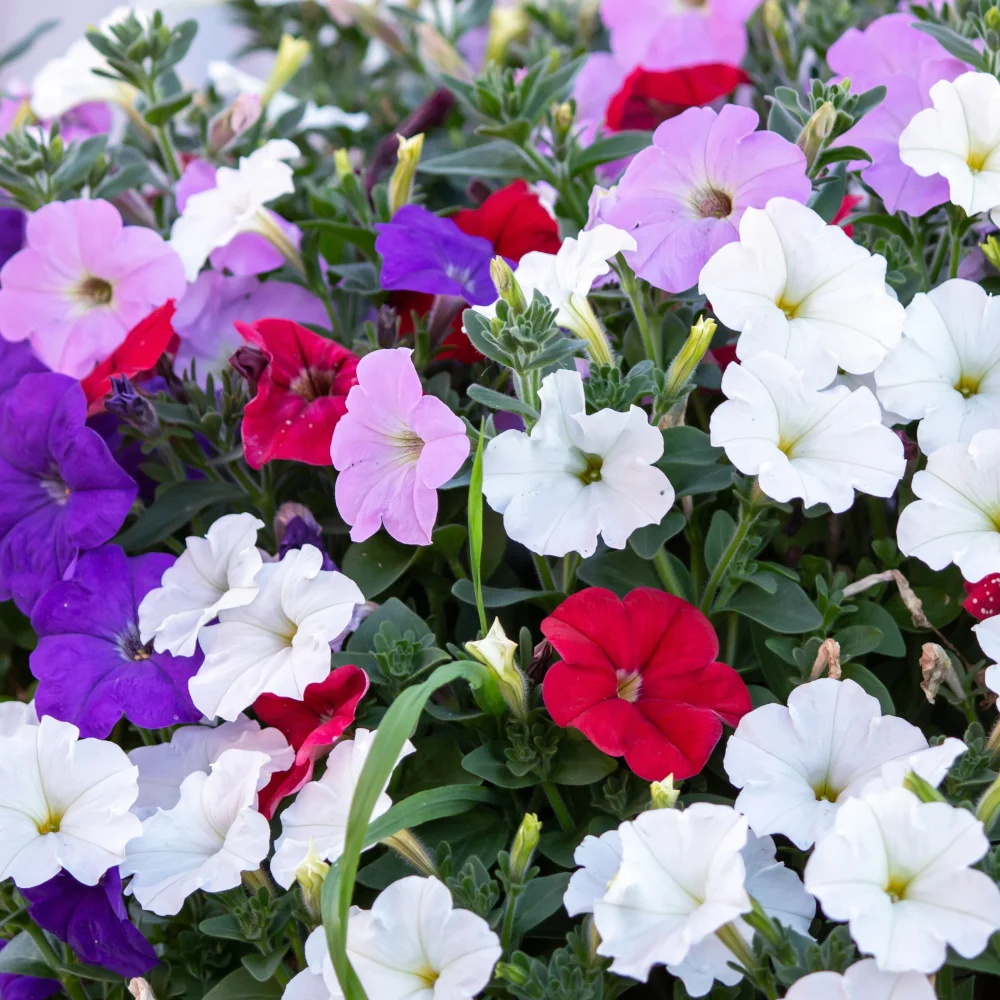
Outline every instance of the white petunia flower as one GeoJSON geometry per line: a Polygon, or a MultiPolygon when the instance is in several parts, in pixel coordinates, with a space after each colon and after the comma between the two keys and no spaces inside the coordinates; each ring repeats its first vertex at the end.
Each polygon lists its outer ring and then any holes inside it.
{"type": "Polygon", "coordinates": [[[622,847],[618,829],[605,832],[599,837],[588,834],[574,851],[574,861],[578,867],[571,877],[563,897],[563,904],[570,917],[593,912],[595,900],[602,898],[621,865],[622,847]]]}
{"type": "Polygon", "coordinates": [[[12,700],[10,701],[0,702],[0,737],[12,736],[25,725],[38,726],[39,722],[33,702],[23,702],[12,700]]]}
{"type": "Polygon", "coordinates": [[[302,700],[307,685],[322,681],[331,670],[329,643],[338,637],[351,622],[355,606],[363,603],[365,598],[355,583],[339,572],[322,571],[323,555],[316,547],[307,544],[298,550],[291,550],[277,563],[264,564],[255,578],[260,591],[250,604],[220,611],[218,624],[203,628],[199,639],[206,658],[188,686],[195,706],[209,718],[219,717],[232,721],[264,692],[302,700]]]}
{"type": "Polygon", "coordinates": [[[1000,926],[1000,890],[989,876],[971,868],[990,848],[982,825],[971,812],[940,802],[925,803],[903,788],[847,801],[837,812],[834,828],[819,841],[805,869],[805,887],[818,899],[828,919],[849,922],[851,935],[861,951],[872,955],[882,970],[932,973],[944,965],[948,945],[967,960],[979,956],[1000,926]]]}
{"type": "MultiPolygon", "coordinates": [[[[407,876],[391,884],[376,899],[370,911],[352,907],[348,920],[347,954],[367,995],[378,1000],[472,1000],[486,987],[502,951],[498,937],[483,919],[469,911],[454,908],[450,892],[439,879],[407,876]]],[[[317,928],[308,938],[305,948],[308,967],[293,978],[286,989],[283,1000],[342,1000],[343,996],[333,968],[323,927],[317,928]]]]}
{"type": "Polygon", "coordinates": [[[1000,82],[990,73],[966,72],[952,81],[941,80],[932,86],[929,93],[933,106],[917,113],[899,136],[899,148],[901,161],[923,177],[940,174],[949,182],[951,202],[962,207],[968,215],[975,215],[1000,205],[1000,82]]]}
{"type": "Polygon", "coordinates": [[[787,707],[776,703],[761,706],[743,717],[727,745],[723,764],[732,784],[741,790],[735,804],[757,835],[782,833],[801,849],[808,849],[833,823],[835,813],[845,800],[863,793],[873,781],[899,785],[911,769],[937,785],[965,745],[956,739],[946,750],[930,748],[920,729],[895,716],[882,716],[879,702],[853,681],[822,678],[797,687],[789,696],[787,707]],[[898,768],[882,770],[890,762],[902,762],[898,768]]]}
{"type": "Polygon", "coordinates": [[[300,154],[297,146],[288,139],[272,139],[246,157],[241,157],[237,168],[219,167],[216,172],[217,186],[190,196],[181,215],[174,222],[171,230],[170,245],[179,255],[184,263],[187,280],[193,283],[212,250],[226,245],[240,233],[253,232],[264,236],[292,261],[298,253],[264,207],[269,202],[294,191],[293,170],[285,161],[298,158],[300,154]]]}
{"type": "Polygon", "coordinates": [[[291,768],[296,754],[283,734],[276,728],[262,728],[258,722],[240,714],[235,721],[223,723],[217,726],[197,725],[178,727],[172,734],[170,742],[138,747],[129,752],[129,758],[139,769],[139,794],[132,810],[140,819],[146,819],[159,808],[169,810],[179,802],[181,784],[191,774],[197,772],[210,773],[211,767],[226,750],[237,749],[265,753],[270,760],[261,767],[256,791],[262,790],[273,774],[291,768]]]}
{"type": "Polygon", "coordinates": [[[747,840],[747,822],[729,807],[698,803],[684,810],[664,809],[649,811],[619,827],[623,862],[603,897],[594,902],[594,921],[602,940],[597,953],[614,959],[610,971],[646,982],[653,965],[681,966],[696,946],[752,907],[744,885],[746,869],[740,852],[747,840]]]}
{"type": "Polygon", "coordinates": [[[1000,570],[1000,475],[1000,430],[984,430],[974,435],[970,443],[944,446],[930,455],[925,469],[914,474],[912,488],[918,499],[903,510],[897,523],[897,541],[902,554],[920,559],[936,571],[954,562],[967,581],[974,582],[1000,570]]]}
{"type": "Polygon", "coordinates": [[[268,821],[254,808],[260,770],[270,762],[268,754],[230,748],[211,765],[211,774],[196,770],[181,783],[179,800],[171,810],[158,810],[142,823],[142,834],[129,843],[120,869],[123,876],[133,875],[126,892],[133,895],[143,908],[163,917],[178,913],[186,898],[199,890],[219,892],[239,886],[242,872],[256,870],[268,851],[271,841],[268,821]]]}
{"type": "Polygon", "coordinates": [[[766,351],[727,368],[722,380],[722,392],[729,398],[711,414],[711,444],[723,447],[730,461],[744,474],[757,475],[761,491],[781,503],[799,497],[807,507],[826,502],[835,513],[847,510],[853,503],[855,490],[883,497],[891,496],[905,470],[902,441],[883,422],[879,403],[866,387],[852,391],[842,385],[819,391],[808,387],[790,361],[766,351]]]}
{"type": "MultiPolygon", "coordinates": [[[[353,739],[339,742],[328,756],[326,769],[322,777],[305,785],[299,792],[294,801],[281,815],[282,829],[270,867],[274,879],[285,888],[289,888],[295,880],[296,869],[313,849],[321,857],[330,862],[336,861],[342,854],[350,806],[360,775],[376,736],[376,732],[358,728],[353,739]]],[[[392,801],[383,788],[372,813],[371,820],[378,818],[390,808],[392,801]]],[[[414,752],[415,747],[407,740],[397,761],[414,752]]]]}
{"type": "Polygon", "coordinates": [[[980,430],[1000,427],[1000,303],[972,281],[951,279],[926,294],[917,294],[907,309],[902,340],[875,372],[877,394],[882,404],[909,419],[919,419],[918,442],[925,455],[949,444],[966,443],[980,430]]]}
{"type": "Polygon", "coordinates": [[[663,455],[662,433],[650,425],[645,411],[634,405],[626,414],[608,409],[587,415],[582,378],[576,371],[560,370],[546,376],[540,390],[541,416],[529,434],[508,429],[488,443],[484,452],[483,491],[489,505],[503,516],[507,535],[538,554],[562,556],[574,550],[587,558],[595,551],[599,534],[610,548],[622,549],[635,529],[660,522],[674,503],[674,491],[666,476],[652,465],[663,455]]]}
{"type": "Polygon", "coordinates": [[[855,375],[873,371],[899,340],[905,313],[885,284],[886,260],[855,243],[839,226],[828,225],[811,209],[787,198],[773,198],[764,209],[748,208],[740,222],[740,240],[720,248],[702,269],[698,289],[709,298],[715,313],[726,326],[741,333],[736,346],[737,356],[744,361],[765,350],[787,358],[813,389],[831,385],[839,367],[855,375]]]}
{"type": "Polygon", "coordinates": [[[105,872],[125,858],[126,844],[141,832],[140,822],[129,811],[137,795],[137,771],[121,748],[110,742],[89,738],[80,740],[77,726],[45,716],[38,725],[23,724],[10,735],[0,737],[0,882],[10,877],[19,888],[30,888],[52,879],[62,868],[85,885],[96,885],[105,872]]]}
{"type": "Polygon", "coordinates": [[[265,524],[251,514],[241,513],[222,516],[212,524],[205,537],[189,536],[186,540],[186,550],[164,574],[159,587],[146,594],[138,608],[140,635],[143,644],[153,640],[156,652],[168,651],[177,656],[191,656],[195,653],[199,631],[224,609],[246,605],[254,599],[259,589],[253,579],[263,563],[256,546],[257,532],[265,524]]]}
{"type": "Polygon", "coordinates": [[[842,975],[832,972],[813,973],[798,980],[786,993],[785,1000],[936,1000],[936,993],[932,984],[925,975],[915,972],[893,973],[880,970],[874,960],[866,959],[853,965],[842,975]]]}
{"type": "Polygon", "coordinates": [[[986,669],[985,676],[985,682],[988,688],[994,692],[1000,694],[1000,616],[994,616],[980,622],[973,628],[983,653],[995,662],[986,669]]]}

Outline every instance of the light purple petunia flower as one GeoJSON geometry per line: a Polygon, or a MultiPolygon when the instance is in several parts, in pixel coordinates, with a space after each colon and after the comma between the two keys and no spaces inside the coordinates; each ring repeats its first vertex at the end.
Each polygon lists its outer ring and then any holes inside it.
{"type": "Polygon", "coordinates": [[[30,619],[40,641],[28,660],[30,669],[39,682],[35,702],[39,716],[46,715],[77,725],[83,737],[106,738],[122,715],[142,728],[156,728],[197,721],[202,717],[191,701],[187,683],[201,665],[202,653],[186,658],[158,652],[140,640],[137,606],[149,591],[159,586],[163,574],[176,560],[171,554],[149,553],[129,559],[117,545],[106,545],[82,555],[71,579],[56,583],[38,599],[30,619]]]}
{"type": "Polygon", "coordinates": [[[402,290],[460,297],[472,305],[486,305],[496,300],[496,292],[489,274],[490,261],[495,254],[493,244],[486,238],[464,234],[452,220],[440,217],[420,206],[410,204],[399,209],[390,222],[376,225],[379,235],[374,246],[382,258],[381,285],[385,290],[402,290]]]}
{"type": "Polygon", "coordinates": [[[28,218],[25,249],[14,255],[0,271],[0,334],[9,341],[30,340],[36,356],[54,370],[80,379],[116,348],[135,324],[169,299],[179,298],[186,286],[182,261],[155,231],[139,226],[124,226],[116,207],[103,200],[81,199],[45,205],[28,218]]]}
{"type": "MultiPolygon", "coordinates": [[[[217,271],[227,271],[234,275],[243,277],[259,275],[281,268],[286,262],[285,258],[267,238],[257,233],[246,232],[239,234],[227,244],[212,251],[208,258],[217,271]]],[[[178,213],[183,213],[189,197],[217,186],[217,168],[205,161],[195,159],[188,164],[176,185],[175,194],[178,213]]],[[[301,245],[302,232],[299,228],[276,213],[265,209],[296,249],[301,245]]]]}
{"type": "Polygon", "coordinates": [[[949,200],[949,184],[941,175],[922,177],[901,161],[899,153],[899,135],[919,111],[932,106],[929,95],[930,88],[940,80],[953,80],[970,67],[954,58],[931,36],[913,27],[914,16],[904,13],[895,13],[877,19],[863,31],[851,28],[829,48],[827,59],[830,66],[839,76],[850,78],[852,92],[858,93],[879,85],[886,85],[886,98],[839,140],[838,144],[859,146],[872,157],[873,163],[862,170],[862,177],[879,195],[890,213],[902,211],[916,217],[949,200]]]}
{"type": "Polygon", "coordinates": [[[739,223],[748,207],[763,208],[772,197],[784,196],[804,204],[812,191],[802,150],[774,132],[755,131],[759,118],[753,110],[728,104],[718,113],[709,108],[692,108],[661,124],[654,133],[653,145],[639,153],[627,169],[613,196],[597,207],[601,219],[632,234],[639,249],[623,253],[637,274],[657,287],[672,292],[681,292],[696,284],[702,268],[719,248],[739,239],[739,223]]]}
{"type": "Polygon", "coordinates": [[[471,449],[464,424],[440,399],[423,393],[422,385],[407,348],[374,351],[362,358],[357,367],[358,385],[352,388],[347,398],[347,413],[340,418],[334,431],[331,449],[332,462],[339,473],[334,492],[339,513],[352,528],[351,537],[356,543],[373,535],[383,523],[390,536],[405,544],[429,545],[438,510],[437,489],[456,474],[471,449]]]}
{"type": "Polygon", "coordinates": [[[136,496],[137,485],[120,467],[99,435],[85,425],[87,402],[78,382],[57,373],[24,374],[17,385],[0,400],[0,601],[12,597],[23,612],[30,613],[40,593],[70,572],[80,552],[104,544],[121,526],[136,496]]]}

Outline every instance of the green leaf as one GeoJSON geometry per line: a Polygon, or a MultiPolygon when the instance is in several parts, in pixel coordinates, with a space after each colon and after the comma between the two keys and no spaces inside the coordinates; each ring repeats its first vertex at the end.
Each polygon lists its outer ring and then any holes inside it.
{"type": "Polygon", "coordinates": [[[780,100],[766,98],[770,104],[770,109],[767,122],[767,129],[780,135],[790,142],[795,142],[802,130],[802,124],[788,109],[780,100]]]}
{"type": "Polygon", "coordinates": [[[376,234],[367,228],[327,219],[314,219],[296,223],[302,228],[315,230],[332,235],[357,247],[367,256],[373,258],[375,254],[375,248],[376,234]]]}
{"type": "Polygon", "coordinates": [[[655,463],[667,476],[679,497],[719,491],[728,487],[733,481],[734,470],[731,466],[717,464],[724,454],[723,449],[711,445],[707,434],[697,428],[682,426],[662,430],[664,449],[663,457],[655,463]]]}
{"type": "Polygon", "coordinates": [[[235,916],[227,914],[204,919],[199,923],[198,928],[201,933],[210,937],[240,941],[245,941],[245,935],[239,921],[235,916]]]}
{"type": "Polygon", "coordinates": [[[932,36],[951,54],[960,60],[969,64],[980,71],[988,72],[988,68],[982,55],[971,42],[943,24],[919,21],[915,21],[913,27],[932,36]]]}
{"type": "MultiPolygon", "coordinates": [[[[730,514],[723,510],[717,510],[713,515],[704,545],[704,555],[706,567],[714,567],[718,564],[735,533],[737,527],[736,523],[730,514]]],[[[764,578],[769,578],[772,574],[763,574],[764,578]]],[[[770,588],[769,592],[773,594],[774,590],[770,588]]]]}
{"type": "Polygon", "coordinates": [[[601,752],[588,741],[566,738],[560,742],[551,764],[549,776],[550,780],[560,785],[579,786],[594,784],[601,781],[617,768],[617,760],[601,752]]]}
{"type": "Polygon", "coordinates": [[[585,148],[572,160],[571,169],[574,175],[602,164],[634,155],[649,146],[652,141],[652,131],[629,131],[619,132],[594,142],[585,148]]]}
{"type": "Polygon", "coordinates": [[[914,244],[914,235],[908,226],[897,216],[881,213],[867,213],[847,220],[853,225],[871,225],[884,230],[900,237],[904,242],[906,246],[912,248],[914,244]]]}
{"type": "Polygon", "coordinates": [[[587,59],[586,53],[562,65],[554,71],[538,77],[535,84],[525,98],[521,114],[534,122],[557,98],[568,92],[570,84],[587,59]]]}
{"type": "Polygon", "coordinates": [[[799,585],[779,575],[773,574],[777,587],[776,594],[772,596],[759,587],[743,586],[730,597],[724,609],[735,611],[777,632],[785,634],[799,634],[814,631],[822,625],[822,616],[805,592],[799,585]]]}
{"type": "Polygon", "coordinates": [[[53,970],[46,964],[38,947],[26,931],[22,931],[9,941],[0,953],[0,974],[6,974],[47,978],[53,978],[53,970]]]}
{"type": "Polygon", "coordinates": [[[641,558],[647,560],[652,560],[667,541],[682,531],[686,525],[686,519],[681,511],[670,511],[659,525],[651,525],[637,530],[629,537],[629,544],[633,551],[641,558]]]}
{"type": "Polygon", "coordinates": [[[424,621],[397,598],[391,598],[365,619],[349,639],[346,648],[347,652],[367,652],[375,648],[374,639],[384,623],[391,622],[403,634],[408,631],[412,632],[417,640],[431,634],[431,630],[424,621]]]}
{"type": "Polygon", "coordinates": [[[0,53],[0,69],[15,61],[30,50],[37,40],[55,28],[60,24],[59,19],[48,19],[38,24],[26,35],[14,42],[0,53]]]}
{"type": "Polygon", "coordinates": [[[364,839],[365,846],[370,846],[404,829],[415,828],[429,822],[462,814],[479,806],[500,804],[502,800],[493,790],[478,785],[465,783],[442,786],[416,793],[394,804],[386,813],[370,824],[364,839]]]}
{"type": "Polygon", "coordinates": [[[143,119],[150,125],[156,127],[163,126],[175,115],[189,105],[195,96],[194,91],[179,95],[159,102],[145,109],[142,114],[143,119]]]}
{"type": "Polygon", "coordinates": [[[837,162],[861,161],[871,163],[873,158],[864,150],[855,146],[837,146],[823,150],[818,159],[820,166],[825,166],[837,162]]]}
{"type": "Polygon", "coordinates": [[[530,773],[520,776],[513,774],[507,766],[504,752],[505,744],[500,741],[492,741],[467,754],[462,761],[463,769],[499,787],[512,789],[528,787],[538,784],[540,779],[535,775],[530,773]]]}
{"type": "Polygon", "coordinates": [[[556,874],[534,878],[525,886],[518,897],[515,906],[513,939],[519,940],[526,934],[560,909],[566,889],[572,873],[565,872],[556,874]]]}
{"type": "Polygon", "coordinates": [[[108,138],[108,135],[96,135],[71,145],[65,158],[53,176],[52,182],[55,189],[69,189],[81,184],[85,181],[98,157],[102,155],[108,138]]]}
{"type": "Polygon", "coordinates": [[[469,178],[473,177],[507,179],[514,178],[537,179],[536,168],[518,146],[506,140],[497,139],[420,162],[417,169],[420,173],[457,178],[469,178]]]}
{"type": "Polygon", "coordinates": [[[259,982],[266,982],[272,978],[280,965],[288,949],[288,945],[286,945],[267,955],[254,953],[242,956],[241,961],[245,969],[259,982]]]}
{"type": "Polygon", "coordinates": [[[386,590],[404,574],[413,561],[419,549],[399,544],[382,531],[361,542],[350,545],[343,558],[342,569],[346,575],[357,583],[368,601],[386,590]]]}
{"type": "Polygon", "coordinates": [[[512,142],[519,146],[523,146],[529,139],[532,129],[532,123],[525,118],[519,118],[503,124],[494,124],[480,125],[474,130],[479,134],[512,142]]]}
{"type": "Polygon", "coordinates": [[[173,483],[158,490],[153,504],[141,514],[133,524],[118,535],[113,541],[128,552],[134,552],[150,548],[189,523],[196,514],[213,504],[232,503],[245,500],[245,493],[238,485],[206,479],[173,483]]]}
{"type": "Polygon", "coordinates": [[[282,986],[273,978],[264,983],[259,981],[246,969],[241,967],[232,972],[205,994],[202,1000],[279,1000],[283,992],[282,986]]]}
{"type": "Polygon", "coordinates": [[[839,620],[851,625],[872,625],[882,633],[881,642],[875,647],[874,652],[886,657],[903,657],[906,653],[906,643],[896,622],[886,608],[869,600],[855,598],[850,602],[856,606],[856,611],[839,620]]]}
{"type": "Polygon", "coordinates": [[[883,635],[880,629],[872,625],[852,624],[845,628],[835,631],[834,636],[841,648],[841,655],[844,660],[853,659],[873,651],[878,648],[883,639],[883,635]]]}
{"type": "Polygon", "coordinates": [[[468,387],[467,394],[471,399],[491,409],[515,413],[536,420],[539,416],[536,410],[515,397],[474,383],[468,387]]]}
{"type": "Polygon", "coordinates": [[[879,701],[883,715],[896,715],[895,708],[891,695],[883,682],[868,669],[859,663],[847,663],[842,666],[842,678],[853,680],[869,694],[879,701]]]}
{"type": "Polygon", "coordinates": [[[485,600],[482,583],[483,513],[483,453],[485,434],[485,420],[481,420],[469,488],[468,507],[468,530],[470,561],[470,568],[472,579],[473,602],[477,608],[481,631],[484,637],[489,630],[485,610],[485,600]]]}
{"type": "Polygon", "coordinates": [[[582,561],[578,571],[578,577],[586,583],[592,586],[604,587],[611,590],[621,597],[638,586],[661,587],[660,579],[649,562],[642,559],[633,552],[627,549],[620,551],[605,551],[582,561]]]}
{"type": "MultiPolygon", "coordinates": [[[[501,608],[531,600],[550,601],[565,596],[557,591],[536,591],[525,588],[504,588],[482,587],[482,600],[484,608],[501,608]]],[[[452,587],[452,595],[464,603],[476,606],[477,600],[472,580],[459,580],[452,587]]],[[[483,628],[484,635],[487,628],[483,628]]]]}

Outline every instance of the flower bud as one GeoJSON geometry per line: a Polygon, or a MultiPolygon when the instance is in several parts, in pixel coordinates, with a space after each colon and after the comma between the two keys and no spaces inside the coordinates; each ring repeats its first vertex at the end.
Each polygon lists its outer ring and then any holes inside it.
{"type": "Polygon", "coordinates": [[[1000,32],[1000,10],[995,6],[991,6],[986,12],[983,19],[983,23],[987,31],[1000,32]]]}
{"type": "Polygon", "coordinates": [[[256,395],[258,383],[269,363],[269,357],[265,352],[251,345],[243,344],[229,359],[229,364],[247,381],[251,397],[256,395]]]}
{"type": "Polygon", "coordinates": [[[384,349],[393,348],[397,345],[399,334],[399,315],[393,307],[383,304],[378,310],[375,323],[376,341],[379,347],[384,349]]]}
{"type": "Polygon", "coordinates": [[[523,818],[514,839],[510,854],[510,870],[512,883],[520,883],[523,879],[539,841],[542,824],[538,819],[536,814],[528,813],[523,818]]]}
{"type": "Polygon", "coordinates": [[[976,810],[976,816],[982,822],[987,834],[1000,814],[1000,776],[994,780],[980,800],[976,810]]]}
{"type": "Polygon", "coordinates": [[[351,163],[349,151],[345,148],[340,148],[334,151],[334,164],[337,177],[341,181],[354,175],[354,169],[351,163]]]}
{"type": "Polygon", "coordinates": [[[105,403],[106,410],[119,416],[145,436],[150,438],[158,433],[160,424],[155,410],[148,400],[137,391],[126,375],[111,376],[112,393],[105,403]]]}
{"type": "Polygon", "coordinates": [[[421,133],[409,138],[398,135],[397,163],[390,178],[388,191],[390,212],[394,215],[397,211],[409,202],[413,184],[413,180],[421,155],[425,135],[421,133]]]}
{"type": "Polygon", "coordinates": [[[654,781],[650,786],[652,809],[675,808],[680,794],[680,789],[675,787],[673,774],[669,774],[663,781],[654,781]]]}
{"type": "Polygon", "coordinates": [[[568,137],[573,125],[575,115],[572,102],[566,101],[553,107],[552,120],[552,126],[554,137],[557,142],[564,142],[568,137]]]}
{"type": "Polygon", "coordinates": [[[803,128],[796,143],[806,156],[807,169],[811,168],[833,130],[837,117],[837,110],[831,102],[826,101],[814,113],[803,128]]]}
{"type": "Polygon", "coordinates": [[[515,316],[523,314],[527,308],[527,304],[523,291],[518,283],[514,273],[504,258],[498,255],[490,262],[490,275],[496,289],[498,296],[510,306],[512,312],[515,316]]]}
{"type": "Polygon", "coordinates": [[[929,782],[913,771],[909,771],[905,776],[903,782],[903,787],[917,796],[921,801],[925,803],[946,801],[943,795],[929,782]]]}
{"type": "Polygon", "coordinates": [[[414,868],[426,877],[439,877],[439,872],[433,859],[419,839],[408,830],[404,829],[389,836],[381,842],[390,847],[414,868]]]}
{"type": "Polygon", "coordinates": [[[304,903],[308,914],[319,924],[322,920],[322,911],[321,900],[324,881],[330,869],[330,865],[316,852],[314,842],[310,837],[308,853],[295,870],[295,877],[301,889],[304,903]]]}
{"type": "Polygon", "coordinates": [[[449,42],[429,23],[423,22],[417,30],[418,52],[421,60],[428,69],[447,74],[469,83],[474,77],[473,71],[449,42]]]}
{"type": "Polygon", "coordinates": [[[483,639],[466,643],[465,650],[477,661],[485,665],[493,674],[504,700],[516,718],[522,722],[528,717],[527,697],[524,678],[514,661],[519,649],[518,643],[508,639],[504,632],[499,619],[495,619],[491,628],[483,639]]]}
{"type": "Polygon", "coordinates": [[[230,105],[213,117],[208,126],[207,152],[211,155],[216,155],[254,126],[261,116],[263,106],[259,95],[243,93],[239,95],[230,105]]]}
{"type": "Polygon", "coordinates": [[[984,243],[978,245],[989,263],[995,268],[1000,270],[1000,240],[995,236],[990,235],[984,243]]]}
{"type": "Polygon", "coordinates": [[[510,44],[527,33],[530,26],[530,20],[520,4],[510,7],[493,7],[489,17],[489,32],[486,49],[486,61],[502,62],[510,44]]]}
{"type": "Polygon", "coordinates": [[[586,296],[573,291],[565,305],[567,326],[572,332],[585,341],[590,359],[599,366],[612,365],[613,361],[610,344],[606,333],[591,306],[586,296]]]}
{"type": "Polygon", "coordinates": [[[672,361],[667,373],[665,391],[670,398],[675,398],[681,394],[707,351],[717,328],[716,322],[703,316],[691,328],[687,341],[672,361]]]}
{"type": "Polygon", "coordinates": [[[271,100],[296,74],[310,52],[310,44],[303,39],[297,39],[288,34],[282,34],[274,64],[260,96],[261,104],[265,107],[271,100]]]}

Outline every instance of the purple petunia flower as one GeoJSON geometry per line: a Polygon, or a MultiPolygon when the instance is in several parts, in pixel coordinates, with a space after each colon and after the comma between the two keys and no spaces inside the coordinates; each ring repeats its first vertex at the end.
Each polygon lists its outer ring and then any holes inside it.
{"type": "Polygon", "coordinates": [[[22,248],[24,240],[26,224],[26,214],[18,208],[5,207],[0,209],[0,268],[4,265],[10,258],[22,248]]]}
{"type": "Polygon", "coordinates": [[[141,976],[158,963],[155,951],[142,934],[130,921],[122,896],[122,883],[118,868],[111,867],[96,886],[85,886],[65,871],[39,886],[21,891],[28,904],[28,912],[35,923],[68,944],[78,959],[89,964],[99,966],[127,978],[141,976]]]}
{"type": "MultiPolygon", "coordinates": [[[[46,1000],[62,989],[62,985],[58,979],[52,979],[4,973],[0,973],[0,1000],[46,1000]]],[[[0,939],[0,951],[10,943],[6,940],[0,939]]]]}
{"type": "Polygon", "coordinates": [[[47,367],[34,356],[29,344],[25,342],[11,343],[0,338],[0,400],[8,392],[17,386],[22,376],[31,373],[40,373],[48,371],[47,367]]]}
{"type": "Polygon", "coordinates": [[[201,719],[188,694],[188,681],[197,671],[203,656],[179,657],[155,651],[140,639],[137,608],[143,597],[159,585],[163,574],[176,557],[154,552],[129,559],[118,546],[107,545],[81,556],[72,579],[57,583],[38,599],[32,614],[32,625],[40,639],[29,661],[31,671],[39,681],[35,701],[38,713],[76,724],[83,737],[106,738],[122,715],[140,727],[153,729],[201,719]]]}
{"type": "Polygon", "coordinates": [[[484,238],[464,234],[452,220],[440,217],[420,206],[407,205],[398,210],[390,222],[376,225],[379,235],[374,246],[382,258],[381,286],[387,290],[401,290],[460,297],[471,305],[486,305],[496,301],[496,292],[490,277],[489,266],[495,252],[492,242],[484,238]]]}
{"type": "Polygon", "coordinates": [[[80,552],[103,544],[119,530],[137,494],[136,484],[119,466],[98,434],[85,426],[87,403],[78,381],[55,373],[24,374],[15,388],[0,399],[0,601],[13,597],[21,611],[29,614],[42,591],[64,577],[73,566],[80,552]]]}

